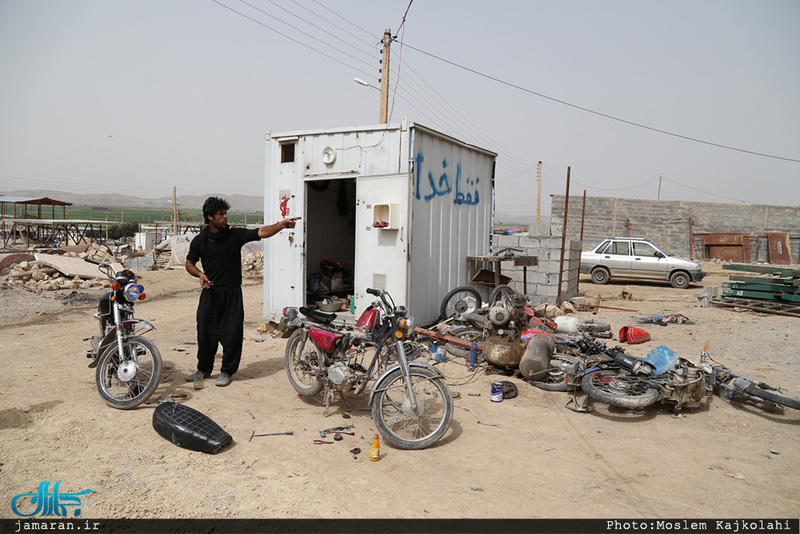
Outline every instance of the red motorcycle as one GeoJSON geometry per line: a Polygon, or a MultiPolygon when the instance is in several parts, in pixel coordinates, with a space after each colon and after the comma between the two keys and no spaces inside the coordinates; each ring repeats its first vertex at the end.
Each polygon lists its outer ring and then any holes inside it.
{"type": "Polygon", "coordinates": [[[378,297],[361,315],[355,325],[333,324],[337,316],[302,307],[285,309],[284,316],[288,329],[296,329],[288,339],[285,354],[285,365],[290,383],[301,396],[312,396],[324,391],[326,414],[335,393],[353,392],[358,395],[373,380],[369,401],[373,420],[386,442],[403,449],[422,449],[430,446],[445,434],[450,424],[454,408],[451,393],[441,372],[430,364],[407,360],[408,337],[413,330],[413,318],[407,314],[404,307],[396,306],[387,291],[367,288],[367,292],[378,297]]]}

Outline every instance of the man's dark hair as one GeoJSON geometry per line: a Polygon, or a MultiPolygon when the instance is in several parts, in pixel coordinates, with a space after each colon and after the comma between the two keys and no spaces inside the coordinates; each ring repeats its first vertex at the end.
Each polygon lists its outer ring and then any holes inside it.
{"type": "Polygon", "coordinates": [[[220,210],[224,210],[226,211],[230,209],[230,205],[226,200],[219,197],[208,197],[202,207],[205,224],[209,224],[209,217],[213,216],[220,210]]]}

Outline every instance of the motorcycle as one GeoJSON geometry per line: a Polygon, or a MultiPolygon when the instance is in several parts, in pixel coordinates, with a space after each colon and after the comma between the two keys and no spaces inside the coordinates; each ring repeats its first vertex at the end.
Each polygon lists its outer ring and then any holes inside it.
{"type": "Polygon", "coordinates": [[[441,372],[430,364],[409,360],[407,353],[413,345],[407,341],[413,329],[413,317],[408,316],[404,307],[396,306],[388,292],[369,288],[366,293],[379,297],[361,315],[355,325],[333,324],[336,316],[303,307],[286,309],[283,317],[288,329],[294,329],[288,339],[285,351],[285,365],[290,383],[300,396],[312,396],[324,391],[326,416],[334,393],[339,392],[343,401],[345,392],[360,393],[374,380],[369,396],[372,418],[385,441],[400,449],[421,449],[429,447],[441,438],[449,427],[454,409],[451,393],[441,372]],[[375,350],[371,360],[367,363],[368,349],[375,350]]]}
{"type": "Polygon", "coordinates": [[[720,364],[711,364],[707,342],[697,363],[684,358],[677,358],[674,367],[664,373],[656,374],[654,366],[647,361],[630,356],[618,349],[607,351],[598,358],[586,363],[586,369],[579,377],[581,388],[591,399],[615,406],[627,408],[642,408],[658,402],[675,404],[675,410],[685,407],[697,407],[708,401],[713,394],[717,393],[729,399],[752,402],[771,408],[782,406],[800,409],[800,400],[784,395],[780,386],[769,385],[733,371],[720,364]]]}
{"type": "Polygon", "coordinates": [[[99,322],[100,334],[83,339],[92,343],[86,355],[91,361],[88,367],[96,369],[95,381],[99,394],[108,405],[120,409],[131,409],[146,401],[158,386],[161,376],[162,360],[158,347],[141,335],[156,328],[149,322],[135,317],[133,306],[135,302],[146,298],[143,286],[138,284],[134,273],[127,269],[116,272],[109,263],[88,258],[84,261],[98,265],[98,269],[106,275],[111,283],[111,290],[102,295],[98,303],[98,312],[94,316],[99,322]]]}
{"type": "Polygon", "coordinates": [[[679,410],[683,407],[697,408],[709,400],[713,392],[710,379],[704,369],[683,358],[679,358],[672,369],[667,372],[656,374],[657,368],[648,361],[637,358],[627,354],[618,348],[603,352],[599,357],[586,362],[584,371],[575,378],[580,381],[581,388],[591,399],[614,406],[633,409],[643,408],[658,402],[675,404],[674,409],[679,410]]]}

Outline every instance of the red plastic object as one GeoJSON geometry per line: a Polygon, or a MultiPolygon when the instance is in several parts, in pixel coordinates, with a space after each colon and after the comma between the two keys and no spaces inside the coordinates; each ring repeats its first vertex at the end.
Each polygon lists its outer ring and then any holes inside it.
{"type": "Polygon", "coordinates": [[[631,344],[639,344],[650,340],[651,338],[649,333],[641,328],[629,326],[620,328],[619,337],[620,342],[627,342],[631,344]]]}

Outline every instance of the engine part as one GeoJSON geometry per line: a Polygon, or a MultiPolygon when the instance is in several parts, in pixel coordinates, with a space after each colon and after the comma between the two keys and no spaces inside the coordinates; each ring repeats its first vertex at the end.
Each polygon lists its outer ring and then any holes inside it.
{"type": "Polygon", "coordinates": [[[346,391],[352,388],[353,383],[356,381],[356,376],[352,369],[343,362],[335,362],[328,370],[328,376],[332,384],[333,384],[341,391],[346,391]]]}
{"type": "Polygon", "coordinates": [[[519,368],[523,377],[529,380],[543,380],[547,374],[551,357],[555,350],[555,343],[551,337],[544,335],[536,335],[528,344],[526,348],[519,364],[519,368]]]}

